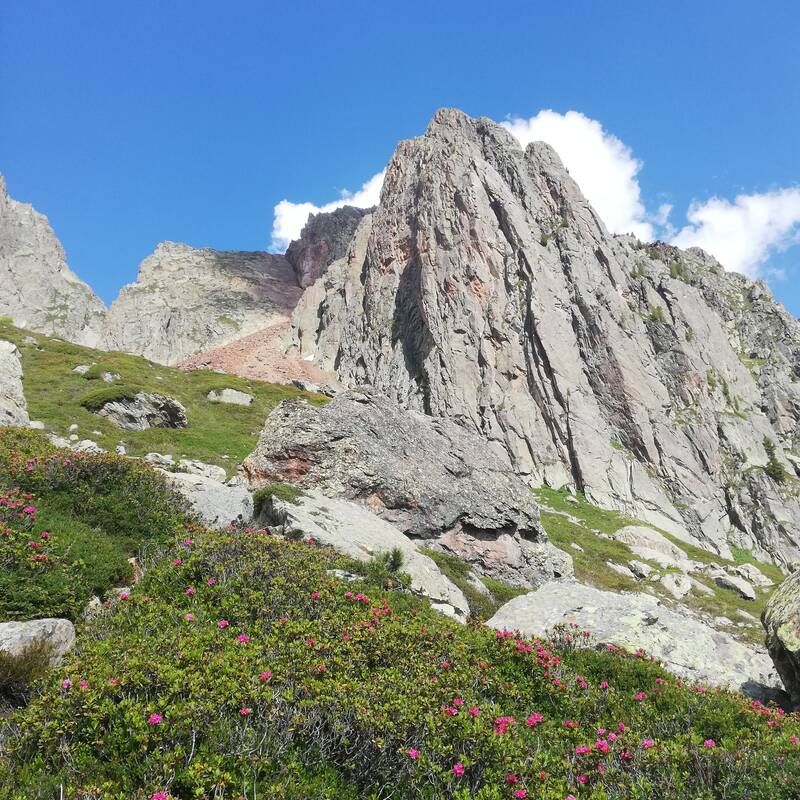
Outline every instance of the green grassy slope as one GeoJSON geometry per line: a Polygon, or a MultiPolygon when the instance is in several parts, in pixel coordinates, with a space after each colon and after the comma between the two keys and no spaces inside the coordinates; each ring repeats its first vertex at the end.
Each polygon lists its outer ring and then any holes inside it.
{"type": "MultiPolygon", "coordinates": [[[[589,503],[580,495],[572,498],[564,491],[541,487],[534,491],[537,501],[545,507],[542,513],[542,524],[552,542],[572,556],[577,579],[601,589],[640,591],[646,586],[667,603],[674,603],[673,599],[659,583],[636,581],[622,575],[607,566],[608,561],[625,565],[632,559],[644,560],[634,555],[626,544],[601,536],[609,536],[626,525],[642,525],[653,527],[646,523],[609,510],[601,509],[589,503]],[[571,547],[573,543],[580,545],[582,552],[571,547]]],[[[711,590],[712,594],[706,595],[693,591],[679,602],[714,616],[724,616],[733,621],[742,621],[736,611],[744,611],[759,618],[772,590],[760,591],[755,601],[745,600],[732,590],[718,586],[710,579],[697,575],[697,579],[711,590]]],[[[781,570],[773,564],[761,562],[745,551],[734,551],[735,561],[725,559],[716,554],[686,543],[660,529],[661,533],[686,552],[690,559],[706,563],[714,563],[724,566],[748,562],[756,566],[777,585],[786,578],[781,570]]],[[[741,637],[759,643],[764,641],[760,624],[747,628],[736,628],[732,631],[741,637]]],[[[650,563],[651,567],[658,568],[658,564],[650,563]]],[[[668,570],[658,569],[662,574],[668,570]]]]}
{"type": "Polygon", "coordinates": [[[22,352],[24,389],[31,419],[40,420],[60,436],[68,436],[70,425],[77,424],[80,438],[90,438],[106,449],[113,450],[117,442],[124,442],[129,455],[140,456],[151,451],[200,460],[225,467],[230,473],[254,447],[260,430],[269,411],[282,399],[304,397],[314,403],[323,403],[327,398],[288,387],[202,370],[188,372],[152,363],[141,357],[118,353],[106,353],[15,328],[6,321],[0,320],[0,339],[12,340],[22,352]],[[176,399],[186,407],[189,424],[185,429],[153,429],[137,432],[123,430],[84,407],[81,402],[99,390],[116,388],[163,393],[176,399]],[[206,398],[209,390],[236,389],[254,395],[254,402],[248,407],[209,402],[206,398]],[[115,384],[104,384],[100,377],[103,372],[118,374],[121,379],[115,384]],[[78,365],[89,365],[93,368],[85,376],[72,371],[78,365]]]}

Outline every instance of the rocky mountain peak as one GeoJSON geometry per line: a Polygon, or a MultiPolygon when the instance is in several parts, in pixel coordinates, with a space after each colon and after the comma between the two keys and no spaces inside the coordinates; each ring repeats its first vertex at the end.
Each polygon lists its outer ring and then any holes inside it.
{"type": "Polygon", "coordinates": [[[14,200],[8,193],[5,180],[0,177],[0,315],[10,316],[16,325],[95,347],[100,342],[105,307],[88,286],[69,269],[64,251],[45,216],[36,211],[31,205],[14,200]]]}
{"type": "Polygon", "coordinates": [[[368,382],[409,408],[456,420],[506,451],[531,484],[571,485],[599,504],[642,518],[688,541],[700,539],[724,555],[736,544],[788,561],[800,558],[800,504],[791,491],[770,475],[792,474],[800,413],[798,323],[758,285],[724,270],[704,252],[641,243],[631,236],[611,236],[551,147],[535,142],[523,150],[505,129],[487,119],[473,119],[451,108],[438,111],[423,136],[399,143],[387,169],[379,207],[360,221],[345,255],[307,290],[294,313],[294,340],[300,353],[351,386],[368,382]]]}

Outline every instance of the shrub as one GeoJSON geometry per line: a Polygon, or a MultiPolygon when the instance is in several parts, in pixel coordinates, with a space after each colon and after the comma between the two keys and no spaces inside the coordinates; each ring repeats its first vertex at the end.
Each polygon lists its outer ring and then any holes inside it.
{"type": "Polygon", "coordinates": [[[273,497],[286,502],[297,504],[303,493],[300,489],[290,484],[278,482],[268,484],[256,490],[253,494],[254,509],[256,516],[267,510],[267,503],[273,497]]]}
{"type": "Polygon", "coordinates": [[[52,646],[48,641],[38,640],[30,643],[20,653],[13,655],[0,649],[0,705],[19,706],[24,705],[31,695],[33,684],[40,679],[48,672],[53,652],[52,646]]]}
{"type": "Polygon", "coordinates": [[[658,323],[664,323],[665,319],[663,306],[658,305],[652,308],[647,318],[648,321],[658,323]]]}
{"type": "Polygon", "coordinates": [[[773,480],[778,483],[784,483],[788,476],[786,469],[776,456],[775,443],[766,436],[763,440],[763,446],[766,451],[768,459],[765,469],[766,474],[773,480]]]}
{"type": "Polygon", "coordinates": [[[411,582],[410,576],[402,571],[404,560],[403,552],[398,548],[394,548],[389,551],[376,554],[368,562],[364,563],[361,572],[369,582],[384,589],[401,588],[410,586],[411,582]]]}
{"type": "Polygon", "coordinates": [[[142,391],[142,388],[121,384],[112,384],[98,387],[84,394],[80,401],[80,405],[90,411],[94,412],[98,411],[106,404],[112,402],[128,400],[133,400],[138,392],[142,391]]]}
{"type": "Polygon", "coordinates": [[[455,624],[405,594],[381,592],[375,585],[338,582],[327,571],[342,562],[325,548],[276,540],[261,531],[197,533],[147,573],[140,587],[99,622],[40,695],[12,719],[0,758],[0,775],[8,775],[8,798],[49,798],[39,790],[55,778],[64,783],[65,796],[144,800],[166,790],[173,800],[248,795],[267,797],[477,798],[503,800],[518,789],[545,800],[584,798],[787,800],[794,796],[800,772],[797,744],[800,719],[724,691],[686,686],[644,655],[593,647],[589,633],[564,627],[549,640],[527,640],[510,632],[455,624]]]}

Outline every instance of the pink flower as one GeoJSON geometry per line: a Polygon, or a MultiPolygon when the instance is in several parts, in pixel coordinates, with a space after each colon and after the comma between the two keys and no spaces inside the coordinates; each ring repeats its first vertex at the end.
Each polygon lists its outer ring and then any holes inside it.
{"type": "Polygon", "coordinates": [[[61,684],[61,688],[64,690],[69,690],[72,686],[73,685],[71,680],[67,678],[63,680],[61,684]]]}
{"type": "Polygon", "coordinates": [[[187,613],[184,618],[188,622],[190,622],[194,621],[195,617],[193,613],[187,613]]]}
{"type": "Polygon", "coordinates": [[[152,713],[147,720],[147,725],[155,726],[161,724],[163,720],[163,715],[156,713],[152,713]]]}
{"type": "Polygon", "coordinates": [[[458,763],[454,764],[451,771],[457,777],[462,777],[465,773],[465,768],[461,762],[456,762],[458,763]]]}
{"type": "Polygon", "coordinates": [[[40,538],[44,540],[49,540],[51,535],[49,532],[43,532],[40,534],[40,538]]]}
{"type": "Polygon", "coordinates": [[[443,710],[445,715],[451,717],[457,716],[459,712],[457,708],[451,707],[445,707],[443,710]]]}
{"type": "Polygon", "coordinates": [[[602,690],[608,690],[609,686],[609,685],[608,681],[604,680],[600,682],[599,687],[602,690]]]}
{"type": "Polygon", "coordinates": [[[706,739],[703,744],[704,748],[711,749],[715,748],[716,744],[715,740],[711,739],[706,739]]]}
{"type": "Polygon", "coordinates": [[[608,734],[608,740],[614,742],[618,738],[616,734],[612,732],[608,734]]]}
{"type": "Polygon", "coordinates": [[[119,594],[119,599],[122,601],[128,600],[130,596],[130,592],[123,592],[119,594]]]}
{"type": "Polygon", "coordinates": [[[346,591],[344,596],[345,596],[346,599],[352,599],[354,595],[352,591],[346,591]]]}
{"type": "Polygon", "coordinates": [[[561,723],[565,728],[572,729],[576,729],[580,726],[579,722],[571,720],[565,720],[561,723]]]}
{"type": "Polygon", "coordinates": [[[647,697],[646,692],[642,691],[641,691],[634,693],[634,700],[641,702],[642,701],[647,697]]]}
{"type": "Polygon", "coordinates": [[[239,712],[242,717],[246,717],[250,715],[252,713],[252,709],[247,707],[243,707],[241,708],[240,708],[239,712]]]}
{"type": "Polygon", "coordinates": [[[186,538],[182,540],[182,544],[187,547],[191,547],[194,543],[194,541],[190,538],[186,538]]]}
{"type": "Polygon", "coordinates": [[[271,670],[267,670],[259,673],[259,680],[262,682],[266,682],[270,680],[273,674],[271,670]]]}
{"type": "Polygon", "coordinates": [[[228,620],[226,619],[220,619],[217,624],[218,629],[223,629],[228,628],[230,624],[228,620]]]}
{"type": "Polygon", "coordinates": [[[83,679],[79,681],[79,688],[84,690],[89,688],[89,684],[88,680],[84,679],[83,679]]]}
{"type": "Polygon", "coordinates": [[[654,742],[653,740],[648,738],[649,739],[644,739],[641,744],[642,748],[645,749],[649,749],[653,747],[654,746],[654,742]]]}
{"type": "Polygon", "coordinates": [[[159,791],[154,793],[150,796],[150,800],[170,800],[169,794],[165,791],[159,791]]]}
{"type": "Polygon", "coordinates": [[[514,791],[513,796],[514,798],[518,798],[523,799],[527,797],[527,793],[525,789],[520,788],[514,791]]]}
{"type": "Polygon", "coordinates": [[[108,679],[107,684],[110,686],[114,687],[118,686],[120,682],[118,678],[113,677],[108,679]]]}
{"type": "Polygon", "coordinates": [[[245,633],[243,633],[236,637],[236,641],[241,644],[248,644],[251,640],[250,636],[245,633]]]}
{"type": "Polygon", "coordinates": [[[473,718],[477,718],[481,715],[481,711],[479,707],[471,706],[473,707],[469,707],[468,712],[473,718]]]}
{"type": "Polygon", "coordinates": [[[576,800],[575,796],[571,794],[569,794],[566,798],[566,800],[576,800]]]}
{"type": "Polygon", "coordinates": [[[506,733],[508,728],[516,723],[515,718],[510,716],[501,716],[494,719],[494,733],[497,735],[502,735],[506,733]]]}
{"type": "Polygon", "coordinates": [[[189,587],[185,590],[185,594],[190,597],[195,595],[197,590],[193,587],[189,587]]]}
{"type": "Polygon", "coordinates": [[[458,707],[463,706],[464,702],[463,698],[457,697],[452,701],[452,705],[458,707]]]}
{"type": "Polygon", "coordinates": [[[575,754],[580,756],[581,755],[586,755],[592,752],[592,747],[587,745],[575,746],[575,754]]]}
{"type": "Polygon", "coordinates": [[[535,712],[526,719],[525,724],[529,727],[534,727],[543,722],[545,717],[539,712],[535,712]]]}
{"type": "Polygon", "coordinates": [[[316,591],[312,591],[310,594],[311,599],[315,600],[320,599],[321,595],[320,592],[316,591]]]}
{"type": "Polygon", "coordinates": [[[178,558],[174,558],[171,562],[173,566],[177,567],[182,565],[183,563],[182,559],[178,558]]]}
{"type": "Polygon", "coordinates": [[[800,744],[800,737],[796,736],[797,735],[792,735],[789,740],[791,744],[796,745],[800,744]]]}
{"type": "Polygon", "coordinates": [[[415,748],[410,748],[405,752],[408,758],[414,761],[418,760],[420,756],[420,751],[415,748]]]}
{"type": "Polygon", "coordinates": [[[576,778],[576,779],[581,785],[585,785],[588,781],[589,780],[587,775],[585,774],[579,774],[576,778]]]}
{"type": "Polygon", "coordinates": [[[505,778],[505,782],[510,785],[514,785],[514,784],[518,783],[519,779],[516,774],[508,774],[505,778]]]}
{"type": "Polygon", "coordinates": [[[214,586],[217,582],[216,578],[210,577],[209,577],[206,582],[209,587],[210,587],[214,586]]]}
{"type": "Polygon", "coordinates": [[[596,749],[600,752],[606,754],[610,752],[610,745],[606,739],[597,739],[595,745],[596,749]]]}

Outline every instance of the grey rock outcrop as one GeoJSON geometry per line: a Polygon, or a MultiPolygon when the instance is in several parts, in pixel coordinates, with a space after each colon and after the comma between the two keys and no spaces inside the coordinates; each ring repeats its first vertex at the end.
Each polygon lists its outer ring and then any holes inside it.
{"type": "Polygon", "coordinates": [[[756,594],[754,587],[747,581],[739,576],[726,574],[725,572],[714,577],[715,582],[718,586],[729,589],[737,593],[744,599],[751,600],[755,600],[756,594]]]}
{"type": "Polygon", "coordinates": [[[231,525],[247,525],[252,521],[254,512],[252,494],[243,486],[227,484],[203,475],[175,472],[164,472],[169,483],[189,504],[192,513],[204,524],[212,528],[221,529],[231,525]]]}
{"type": "Polygon", "coordinates": [[[771,597],[762,615],[761,621],[766,633],[766,645],[778,672],[794,703],[800,706],[800,569],[781,584],[771,597]]]}
{"type": "Polygon", "coordinates": [[[300,295],[293,271],[285,257],[261,252],[220,251],[193,248],[184,244],[164,242],[140,264],[137,281],[125,287],[109,309],[105,332],[105,348],[138,354],[160,363],[173,365],[198,352],[220,346],[286,320],[300,295]]]}
{"type": "Polygon", "coordinates": [[[11,655],[18,655],[26,648],[35,642],[44,641],[52,647],[51,662],[56,663],[72,648],[75,642],[75,630],[73,624],[67,619],[45,618],[35,620],[18,622],[16,621],[0,623],[0,650],[11,655]]]}
{"type": "Polygon", "coordinates": [[[418,546],[394,526],[380,518],[364,507],[349,501],[330,498],[312,489],[292,503],[272,498],[269,523],[272,530],[276,524],[285,536],[299,535],[306,539],[311,538],[359,561],[369,561],[372,557],[398,548],[403,556],[402,571],[411,576],[411,590],[423,596],[439,609],[459,620],[465,620],[470,610],[467,601],[460,589],[444,576],[433,560],[419,551],[418,546]]]}
{"type": "Polygon", "coordinates": [[[366,210],[350,206],[345,206],[331,212],[311,214],[302,230],[300,238],[290,243],[285,255],[294,270],[299,287],[307,288],[325,273],[329,265],[345,255],[353,235],[366,210]]]}
{"type": "Polygon", "coordinates": [[[252,402],[254,398],[250,394],[233,389],[225,388],[218,392],[213,390],[208,393],[207,398],[210,402],[249,406],[252,402]]]}
{"type": "Polygon", "coordinates": [[[9,196],[4,179],[0,175],[0,316],[9,316],[16,326],[86,345],[96,347],[101,342],[105,308],[89,287],[69,269],[64,251],[45,216],[36,211],[31,205],[19,202],[9,196]]]}
{"type": "Polygon", "coordinates": [[[373,389],[365,387],[338,395],[323,408],[300,401],[283,401],[268,416],[255,451],[242,464],[242,474],[254,486],[276,481],[290,482],[302,488],[317,488],[327,495],[360,501],[407,536],[428,540],[472,563],[478,571],[524,586],[538,586],[544,581],[571,573],[571,558],[548,543],[531,492],[512,470],[503,451],[493,452],[486,442],[451,421],[405,411],[373,389]]]}
{"type": "Polygon", "coordinates": [[[595,642],[613,644],[634,651],[641,648],[664,663],[666,668],[678,675],[697,682],[740,689],[760,697],[782,687],[768,655],[748,647],[727,634],[718,631],[686,613],[679,613],[663,606],[655,597],[642,593],[612,593],[575,583],[546,585],[534,592],[515,598],[500,608],[487,624],[496,629],[518,630],[527,636],[542,636],[559,624],[576,623],[580,628],[589,630],[595,642]]]}
{"type": "Polygon", "coordinates": [[[155,427],[174,428],[182,428],[188,425],[185,407],[175,399],[161,394],[154,393],[138,392],[133,398],[116,400],[105,403],[96,413],[107,418],[119,427],[128,430],[144,430],[155,427]]]}
{"type": "Polygon", "coordinates": [[[370,383],[405,407],[460,422],[508,453],[515,467],[535,484],[572,485],[595,503],[646,521],[690,542],[692,536],[727,557],[733,544],[788,564],[800,559],[800,495],[767,475],[769,441],[775,442],[775,459],[793,475],[797,472],[786,453],[800,444],[800,324],[770,297],[766,286],[726,272],[706,253],[658,244],[646,246],[630,236],[611,236],[551,147],[536,141],[523,150],[508,132],[491,121],[448,109],[437,112],[424,136],[400,143],[388,166],[379,206],[362,218],[346,252],[305,293],[292,318],[296,351],[350,387],[370,383]]]}
{"type": "Polygon", "coordinates": [[[23,374],[20,353],[16,346],[11,342],[0,340],[0,426],[16,425],[23,426],[29,424],[29,419],[22,381],[23,374]]]}

